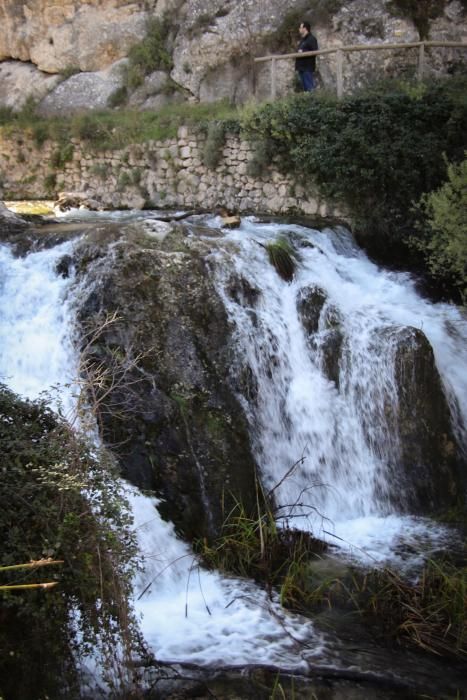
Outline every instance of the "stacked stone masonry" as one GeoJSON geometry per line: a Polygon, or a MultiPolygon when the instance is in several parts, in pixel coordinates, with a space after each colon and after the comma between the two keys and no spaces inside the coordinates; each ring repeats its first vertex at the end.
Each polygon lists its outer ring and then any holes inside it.
{"type": "Polygon", "coordinates": [[[0,136],[0,195],[5,199],[53,199],[61,191],[79,192],[108,209],[131,208],[191,208],[210,210],[221,206],[240,213],[255,212],[274,214],[297,213],[312,216],[340,216],[339,212],[317,196],[312,183],[299,183],[289,176],[280,173],[272,162],[260,177],[250,177],[248,164],[254,156],[251,144],[234,135],[227,135],[218,165],[212,169],[202,163],[205,136],[186,127],[180,127],[177,138],[131,145],[117,151],[94,151],[75,138],[71,141],[73,147],[69,161],[60,166],[53,166],[61,146],[48,140],[40,147],[23,132],[0,136]]]}

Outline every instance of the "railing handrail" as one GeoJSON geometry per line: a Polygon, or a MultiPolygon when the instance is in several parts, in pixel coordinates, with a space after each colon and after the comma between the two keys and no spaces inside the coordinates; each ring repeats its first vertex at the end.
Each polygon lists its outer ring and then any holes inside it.
{"type": "Polygon", "coordinates": [[[260,57],[254,59],[255,63],[271,61],[271,98],[275,100],[276,92],[276,61],[313,56],[328,55],[333,53],[337,53],[336,79],[337,87],[337,95],[340,99],[343,94],[343,57],[345,53],[361,51],[409,49],[418,48],[419,52],[418,65],[418,77],[420,81],[423,77],[425,60],[425,48],[430,47],[455,48],[467,48],[467,42],[445,41],[426,41],[398,43],[363,44],[340,46],[335,46],[319,50],[304,52],[296,52],[288,54],[276,54],[260,57]]]}
{"type": "Polygon", "coordinates": [[[427,41],[396,43],[364,44],[338,46],[307,52],[297,52],[286,54],[273,54],[255,58],[254,62],[263,62],[271,60],[282,60],[300,57],[315,56],[334,53],[339,51],[346,52],[350,52],[370,50],[401,49],[425,47],[438,47],[467,48],[467,42],[445,41],[427,41]]]}

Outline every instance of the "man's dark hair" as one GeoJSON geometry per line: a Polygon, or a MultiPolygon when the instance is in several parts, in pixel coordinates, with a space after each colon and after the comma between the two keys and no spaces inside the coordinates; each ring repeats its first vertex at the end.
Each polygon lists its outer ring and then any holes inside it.
{"type": "Polygon", "coordinates": [[[301,22],[301,24],[309,33],[311,30],[311,26],[309,22],[307,21],[303,21],[305,22],[301,22]]]}

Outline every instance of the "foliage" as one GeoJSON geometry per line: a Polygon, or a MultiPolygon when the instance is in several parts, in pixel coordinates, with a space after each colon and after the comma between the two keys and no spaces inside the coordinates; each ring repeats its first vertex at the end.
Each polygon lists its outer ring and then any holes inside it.
{"type": "Polygon", "coordinates": [[[279,275],[286,281],[290,281],[293,279],[295,272],[296,264],[294,251],[288,240],[284,238],[280,238],[265,245],[270,263],[274,266],[279,275]]]}
{"type": "Polygon", "coordinates": [[[456,568],[450,563],[429,561],[416,581],[407,581],[393,571],[386,569],[355,577],[353,583],[352,598],[359,611],[375,625],[379,626],[384,636],[402,643],[409,643],[436,655],[458,657],[467,660],[467,567],[456,568]]]}
{"type": "Polygon", "coordinates": [[[247,138],[254,142],[266,142],[265,148],[274,153],[280,167],[287,172],[293,173],[303,185],[317,186],[326,198],[333,199],[349,212],[354,222],[357,233],[366,243],[371,252],[382,258],[393,257],[396,250],[401,251],[401,260],[407,257],[407,248],[401,250],[401,241],[405,244],[413,230],[416,217],[411,205],[420,199],[421,195],[441,185],[445,177],[446,168],[443,153],[454,162],[461,161],[466,144],[467,124],[467,100],[465,96],[465,80],[453,79],[425,86],[423,91],[411,91],[396,83],[390,90],[388,84],[340,100],[325,94],[313,96],[301,95],[263,105],[253,112],[247,113],[243,123],[247,138]]]}
{"type": "Polygon", "coordinates": [[[170,54],[167,49],[167,40],[169,29],[167,19],[153,18],[148,21],[146,37],[142,41],[131,48],[128,54],[129,61],[124,70],[124,83],[127,88],[133,89],[139,87],[144,81],[145,76],[157,70],[170,70],[172,66],[172,60],[170,54]]]}
{"type": "Polygon", "coordinates": [[[196,545],[205,566],[252,579],[267,587],[270,592],[274,589],[278,591],[282,605],[304,613],[331,608],[359,614],[364,622],[385,642],[413,646],[439,656],[467,659],[467,567],[461,565],[457,567],[447,561],[428,561],[416,580],[409,580],[389,569],[371,570],[367,572],[352,569],[336,571],[327,576],[325,567],[320,571],[320,561],[326,546],[311,535],[291,528],[278,526],[276,516],[282,512],[281,508],[274,509],[270,503],[270,494],[265,496],[257,489],[257,514],[252,515],[238,502],[228,515],[219,537],[210,544],[205,540],[196,545]]]}
{"type": "Polygon", "coordinates": [[[118,88],[112,93],[108,99],[107,104],[110,108],[120,107],[126,103],[128,98],[128,88],[123,85],[118,88]]]}
{"type": "Polygon", "coordinates": [[[94,111],[69,117],[42,118],[35,114],[15,114],[8,110],[0,113],[0,127],[5,134],[16,134],[23,130],[30,130],[38,147],[49,139],[62,144],[69,143],[72,138],[78,138],[84,140],[88,146],[95,151],[121,149],[131,144],[176,137],[178,128],[183,125],[206,129],[210,120],[222,121],[226,130],[238,130],[238,111],[225,100],[214,103],[193,104],[187,103],[174,104],[162,108],[156,112],[137,112],[132,110],[106,111],[94,111]]]}
{"type": "Polygon", "coordinates": [[[50,161],[51,166],[54,168],[62,168],[66,163],[71,161],[73,157],[74,147],[72,143],[68,143],[60,147],[60,148],[53,152],[50,161]]]}
{"type": "Polygon", "coordinates": [[[325,548],[325,544],[307,533],[288,527],[278,527],[273,509],[257,484],[257,513],[253,515],[247,512],[243,505],[238,501],[225,520],[220,536],[211,544],[205,540],[195,543],[195,547],[207,567],[250,578],[265,585],[270,590],[274,587],[279,587],[281,599],[284,606],[296,609],[304,609],[309,607],[310,595],[317,595],[310,585],[309,562],[321,554],[325,548]]]}
{"type": "Polygon", "coordinates": [[[467,304],[467,152],[466,158],[460,163],[456,165],[452,164],[448,166],[448,181],[437,190],[423,196],[421,202],[421,210],[424,215],[424,225],[418,237],[414,237],[414,244],[424,252],[429,270],[433,276],[449,282],[458,289],[462,301],[467,304]]]}
{"type": "MultiPolygon", "coordinates": [[[[2,446],[2,488],[0,492],[0,536],[2,543],[0,565],[7,566],[31,560],[35,562],[52,557],[63,561],[63,565],[47,570],[47,580],[58,583],[52,590],[32,590],[2,593],[0,600],[0,696],[25,698],[75,696],[77,692],[77,665],[81,654],[92,649],[102,660],[105,673],[117,680],[135,639],[135,630],[128,604],[135,551],[134,537],[130,532],[128,509],[110,459],[100,456],[43,402],[30,403],[19,399],[4,387],[0,389],[0,439],[2,446]]],[[[2,572],[2,584],[24,584],[31,581],[40,582],[41,570],[36,568],[21,574],[16,569],[2,572]]]]}
{"type": "Polygon", "coordinates": [[[49,173],[44,179],[44,186],[47,192],[49,193],[53,193],[56,187],[57,182],[57,178],[55,173],[49,173]]]}
{"type": "Polygon", "coordinates": [[[79,66],[73,65],[68,65],[62,70],[61,75],[65,81],[66,80],[75,75],[81,72],[81,70],[79,66]]]}
{"type": "Polygon", "coordinates": [[[220,121],[213,121],[208,123],[206,141],[203,149],[202,158],[203,164],[212,169],[216,168],[222,156],[222,151],[225,141],[225,124],[220,121]]]}

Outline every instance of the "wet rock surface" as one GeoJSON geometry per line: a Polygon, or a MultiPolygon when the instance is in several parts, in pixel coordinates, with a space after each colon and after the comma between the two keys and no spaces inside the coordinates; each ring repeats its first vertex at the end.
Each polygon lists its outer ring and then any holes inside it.
{"type": "Polygon", "coordinates": [[[106,227],[98,228],[79,245],[74,262],[85,288],[79,311],[80,322],[92,335],[109,314],[118,313],[118,320],[101,331],[86,351],[87,360],[113,367],[114,377],[124,377],[97,391],[98,415],[104,439],[119,456],[124,476],[141,488],[154,489],[163,498],[161,509],[188,538],[215,534],[236,498],[253,507],[255,465],[250,452],[247,425],[240,406],[227,380],[231,362],[230,329],[223,306],[210,280],[209,261],[210,245],[189,236],[181,224],[174,224],[170,232],[161,239],[150,235],[137,225],[124,230],[106,227]]]}
{"type": "Polygon", "coordinates": [[[404,497],[405,504],[415,512],[431,513],[437,508],[448,508],[455,505],[458,495],[465,489],[465,476],[463,472],[460,451],[453,432],[449,407],[435,362],[432,348],[423,332],[415,327],[397,328],[398,342],[396,357],[397,369],[396,378],[399,401],[399,411],[397,425],[401,448],[401,460],[402,474],[398,475],[399,490],[401,477],[405,480],[404,497]]]}
{"type": "Polygon", "coordinates": [[[308,342],[312,349],[318,352],[320,364],[325,376],[339,386],[339,369],[342,352],[342,345],[345,337],[342,330],[338,311],[328,303],[326,293],[318,287],[309,287],[302,290],[297,301],[297,306],[307,337],[308,342]]]}

